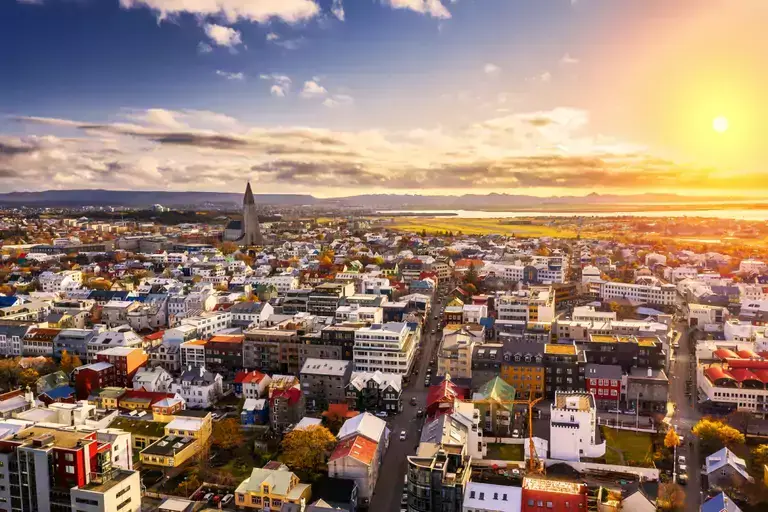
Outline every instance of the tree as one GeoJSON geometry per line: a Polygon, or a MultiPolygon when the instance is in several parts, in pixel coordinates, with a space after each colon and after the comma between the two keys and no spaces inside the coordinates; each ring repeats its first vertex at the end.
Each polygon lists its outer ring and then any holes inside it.
{"type": "Polygon", "coordinates": [[[682,510],[684,506],[685,494],[684,490],[679,485],[672,483],[667,483],[659,485],[659,492],[657,500],[657,505],[660,510],[669,512],[682,510]]]}
{"type": "Polygon", "coordinates": [[[764,465],[768,465],[768,444],[761,444],[756,447],[752,452],[753,460],[753,466],[761,469],[764,465]]]}
{"type": "Polygon", "coordinates": [[[289,467],[295,470],[316,471],[321,470],[326,461],[331,449],[335,446],[336,440],[332,433],[324,426],[313,425],[302,429],[294,429],[285,436],[281,444],[283,452],[282,459],[289,467]]]}
{"type": "Polygon", "coordinates": [[[37,370],[31,367],[29,368],[22,369],[19,375],[19,383],[22,387],[33,386],[37,380],[40,376],[37,370]]]}
{"type": "Polygon", "coordinates": [[[0,295],[2,295],[11,296],[15,294],[15,291],[11,286],[7,285],[1,285],[0,288],[0,295]]]}
{"type": "Polygon", "coordinates": [[[744,444],[745,440],[745,436],[738,430],[726,424],[721,421],[710,418],[704,418],[695,425],[692,430],[693,434],[699,438],[706,452],[711,452],[716,451],[724,447],[728,447],[737,444],[744,444]]]}
{"type": "Polygon", "coordinates": [[[667,432],[665,437],[664,442],[665,447],[671,450],[680,445],[680,440],[678,435],[674,428],[671,427],[667,432]]]}
{"type": "Polygon", "coordinates": [[[464,282],[470,284],[471,284],[477,288],[479,283],[479,276],[474,264],[471,264],[464,276],[464,282]]]}
{"type": "Polygon", "coordinates": [[[229,450],[241,445],[244,440],[244,436],[242,432],[240,424],[236,418],[228,418],[214,423],[212,436],[214,445],[225,450],[229,450]]]}
{"type": "Polygon", "coordinates": [[[76,368],[77,368],[83,364],[79,357],[77,355],[71,356],[65,349],[62,353],[59,367],[61,371],[68,375],[76,368]]]}
{"type": "Polygon", "coordinates": [[[238,250],[238,246],[234,242],[228,241],[221,244],[220,250],[224,255],[228,255],[233,253],[238,250]]]}

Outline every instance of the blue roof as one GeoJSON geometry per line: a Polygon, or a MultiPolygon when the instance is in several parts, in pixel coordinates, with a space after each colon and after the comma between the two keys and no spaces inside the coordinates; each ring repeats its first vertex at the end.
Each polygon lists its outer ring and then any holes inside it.
{"type": "Polygon", "coordinates": [[[480,319],[479,324],[487,329],[492,329],[495,323],[495,319],[491,317],[484,317],[480,319]]]}
{"type": "Polygon", "coordinates": [[[9,307],[15,305],[18,300],[18,298],[14,296],[0,296],[0,308],[5,307],[9,307]]]}
{"type": "Polygon", "coordinates": [[[44,393],[43,394],[54,400],[63,398],[67,398],[75,394],[75,389],[69,386],[63,386],[54,388],[44,393]]]}
{"type": "Polygon", "coordinates": [[[741,512],[741,510],[725,493],[721,493],[706,501],[701,506],[701,512],[741,512]]]}

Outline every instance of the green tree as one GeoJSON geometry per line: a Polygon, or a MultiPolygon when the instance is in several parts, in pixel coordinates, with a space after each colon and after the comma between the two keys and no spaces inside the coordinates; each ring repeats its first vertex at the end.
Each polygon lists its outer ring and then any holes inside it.
{"type": "Polygon", "coordinates": [[[476,268],[474,264],[471,264],[464,276],[464,282],[472,285],[476,288],[478,288],[479,282],[479,276],[476,268]]]}
{"type": "Polygon", "coordinates": [[[292,430],[284,437],[281,445],[283,453],[282,460],[291,468],[295,470],[301,470],[313,472],[322,470],[322,467],[326,462],[330,452],[336,443],[336,439],[327,427],[314,425],[306,428],[292,430]]]}

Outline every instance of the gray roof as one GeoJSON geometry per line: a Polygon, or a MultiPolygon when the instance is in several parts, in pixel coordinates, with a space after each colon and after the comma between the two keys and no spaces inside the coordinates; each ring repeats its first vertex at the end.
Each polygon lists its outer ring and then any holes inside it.
{"type": "Polygon", "coordinates": [[[235,314],[259,314],[262,310],[265,303],[261,302],[241,302],[237,303],[230,307],[229,312],[235,314]]]}
{"type": "Polygon", "coordinates": [[[212,384],[215,380],[216,375],[202,367],[194,367],[183,372],[180,378],[180,382],[197,382],[201,381],[206,384],[212,384]]]}
{"type": "Polygon", "coordinates": [[[618,380],[622,380],[623,372],[621,365],[595,364],[590,364],[592,363],[586,365],[584,378],[596,378],[618,380]]]}
{"type": "Polygon", "coordinates": [[[30,327],[25,325],[0,325],[0,335],[4,335],[8,338],[17,336],[22,339],[26,334],[30,327]]]}
{"type": "Polygon", "coordinates": [[[310,375],[344,376],[347,372],[350,365],[350,361],[330,359],[326,359],[308,358],[305,363],[300,373],[310,375]]]}

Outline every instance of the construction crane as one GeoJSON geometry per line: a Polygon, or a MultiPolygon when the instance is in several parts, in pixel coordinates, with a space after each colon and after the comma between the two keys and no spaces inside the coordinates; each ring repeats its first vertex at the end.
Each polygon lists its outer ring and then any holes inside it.
{"type": "Polygon", "coordinates": [[[538,457],[533,437],[533,407],[545,397],[536,397],[529,393],[529,397],[525,399],[503,400],[491,398],[480,400],[464,400],[471,403],[486,403],[490,406],[497,405],[526,405],[528,410],[528,432],[529,456],[526,462],[526,468],[527,474],[532,475],[536,474],[543,475],[545,471],[545,466],[542,460],[538,457]]]}

